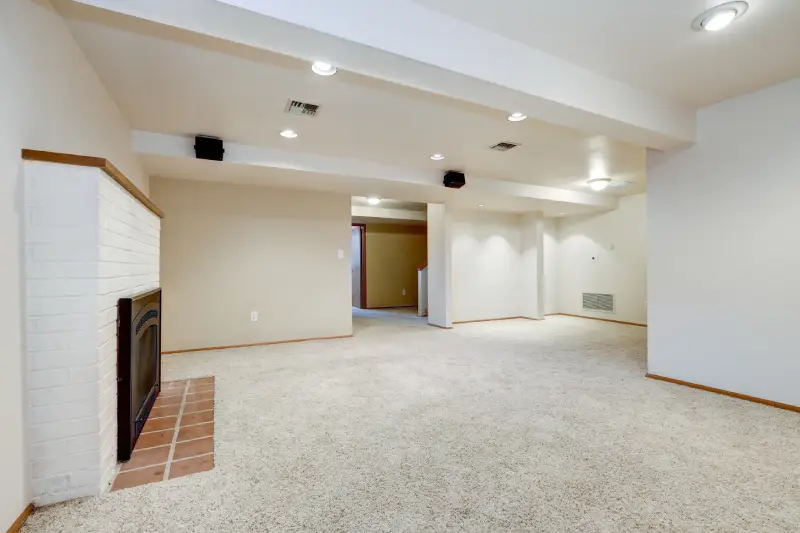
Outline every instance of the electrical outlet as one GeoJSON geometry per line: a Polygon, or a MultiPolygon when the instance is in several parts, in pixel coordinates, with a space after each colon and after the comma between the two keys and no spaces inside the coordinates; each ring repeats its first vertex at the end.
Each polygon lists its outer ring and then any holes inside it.
{"type": "Polygon", "coordinates": [[[406,296],[407,292],[406,294],[406,290],[405,287],[402,291],[402,296],[406,296]]]}
{"type": "Polygon", "coordinates": [[[251,313],[250,318],[252,322],[257,322],[259,318],[259,314],[258,311],[251,311],[251,313]]]}

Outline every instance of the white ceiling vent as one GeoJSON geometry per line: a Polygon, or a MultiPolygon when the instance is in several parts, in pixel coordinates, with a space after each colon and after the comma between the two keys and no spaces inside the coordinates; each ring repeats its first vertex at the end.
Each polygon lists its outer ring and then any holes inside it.
{"type": "Polygon", "coordinates": [[[598,311],[614,313],[615,311],[615,306],[614,295],[610,294],[588,293],[583,293],[583,310],[598,311]]]}
{"type": "Polygon", "coordinates": [[[489,147],[492,150],[499,151],[503,152],[508,151],[520,145],[519,144],[510,142],[501,142],[489,147]]]}
{"type": "Polygon", "coordinates": [[[285,112],[289,114],[296,115],[315,117],[319,109],[319,105],[301,102],[289,99],[285,108],[285,112]]]}

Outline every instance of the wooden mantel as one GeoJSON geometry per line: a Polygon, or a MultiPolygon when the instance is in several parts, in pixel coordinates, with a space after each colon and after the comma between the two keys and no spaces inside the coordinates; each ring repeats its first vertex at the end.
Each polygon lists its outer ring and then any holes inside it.
{"type": "Polygon", "coordinates": [[[159,208],[135,185],[110,162],[103,158],[37,150],[22,149],[22,160],[56,163],[79,166],[98,168],[102,170],[126,190],[143,205],[153,213],[159,217],[164,219],[164,212],[159,208]]]}

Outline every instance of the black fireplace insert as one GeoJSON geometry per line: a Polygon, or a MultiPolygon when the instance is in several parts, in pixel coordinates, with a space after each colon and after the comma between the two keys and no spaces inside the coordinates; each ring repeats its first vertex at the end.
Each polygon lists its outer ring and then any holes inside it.
{"type": "Polygon", "coordinates": [[[118,361],[117,368],[118,390],[118,461],[129,461],[136,442],[149,415],[152,407],[160,391],[161,383],[161,289],[157,289],[131,298],[121,298],[118,303],[118,361]]]}

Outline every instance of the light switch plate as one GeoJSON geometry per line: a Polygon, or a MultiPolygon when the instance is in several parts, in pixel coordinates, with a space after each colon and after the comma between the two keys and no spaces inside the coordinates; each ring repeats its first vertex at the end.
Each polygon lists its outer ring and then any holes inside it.
{"type": "Polygon", "coordinates": [[[338,249],[338,254],[337,254],[339,259],[343,259],[344,257],[344,251],[340,249],[339,251],[338,249]]]}
{"type": "Polygon", "coordinates": [[[259,314],[258,311],[251,311],[251,313],[250,318],[252,322],[257,322],[259,318],[259,314]]]}

